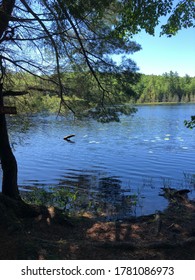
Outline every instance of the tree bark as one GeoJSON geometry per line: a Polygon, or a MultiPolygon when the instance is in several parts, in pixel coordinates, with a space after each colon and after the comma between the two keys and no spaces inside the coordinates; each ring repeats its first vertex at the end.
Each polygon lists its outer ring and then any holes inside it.
{"type": "MultiPolygon", "coordinates": [[[[0,156],[2,169],[3,173],[2,184],[2,193],[10,197],[19,199],[20,197],[17,182],[17,163],[15,157],[12,152],[11,146],[10,146],[5,114],[0,114],[0,156]]],[[[0,7],[0,42],[3,42],[6,38],[6,31],[8,27],[10,17],[12,13],[15,4],[15,0],[2,0],[0,7]]],[[[4,104],[3,99],[3,87],[2,80],[4,75],[3,71],[2,62],[1,60],[1,66],[0,89],[0,105],[2,108],[4,104]]]]}
{"type": "MultiPolygon", "coordinates": [[[[17,181],[17,163],[9,142],[9,138],[7,130],[7,126],[6,121],[5,114],[0,114],[0,156],[3,174],[2,183],[2,192],[3,194],[15,199],[19,199],[20,198],[17,181]]],[[[2,106],[4,105],[3,101],[3,96],[2,89],[3,85],[1,83],[0,85],[0,106],[4,107],[2,106]]]]}
{"type": "Polygon", "coordinates": [[[9,17],[11,16],[15,3],[15,0],[3,0],[0,6],[0,40],[6,30],[8,26],[9,21],[9,17]]]}

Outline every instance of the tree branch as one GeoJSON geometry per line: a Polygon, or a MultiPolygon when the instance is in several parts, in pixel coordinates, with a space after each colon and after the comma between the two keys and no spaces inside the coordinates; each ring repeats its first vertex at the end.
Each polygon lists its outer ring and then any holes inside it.
{"type": "Polygon", "coordinates": [[[3,91],[3,95],[4,97],[8,96],[12,96],[12,97],[24,95],[29,94],[29,92],[25,91],[13,91],[9,90],[7,91],[3,91]]]}
{"type": "Polygon", "coordinates": [[[60,89],[59,92],[60,97],[62,98],[63,92],[63,88],[60,76],[60,69],[59,56],[57,47],[55,42],[52,36],[45,25],[42,21],[37,15],[30,7],[25,0],[21,0],[22,3],[25,7],[34,17],[38,22],[43,29],[44,31],[48,36],[54,49],[57,69],[58,78],[59,86],[60,89]]]}

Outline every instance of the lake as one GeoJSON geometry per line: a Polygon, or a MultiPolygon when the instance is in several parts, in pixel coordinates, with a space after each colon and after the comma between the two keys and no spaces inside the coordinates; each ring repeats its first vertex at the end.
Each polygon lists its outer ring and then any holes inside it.
{"type": "Polygon", "coordinates": [[[195,180],[195,160],[195,130],[187,129],[184,125],[184,120],[195,114],[195,104],[183,104],[179,105],[137,106],[138,112],[132,116],[123,116],[120,123],[101,124],[93,120],[84,121],[75,121],[53,115],[45,116],[40,115],[29,117],[24,130],[20,130],[21,120],[17,121],[16,116],[8,119],[14,151],[18,164],[20,189],[28,189],[34,186],[46,188],[53,186],[57,188],[63,187],[87,194],[87,199],[101,202],[109,216],[123,217],[153,213],[157,210],[163,210],[167,205],[167,201],[159,195],[161,187],[168,186],[178,188],[189,188],[191,192],[189,197],[194,198],[195,180]],[[74,143],[62,140],[67,134],[75,134],[74,143]]]}

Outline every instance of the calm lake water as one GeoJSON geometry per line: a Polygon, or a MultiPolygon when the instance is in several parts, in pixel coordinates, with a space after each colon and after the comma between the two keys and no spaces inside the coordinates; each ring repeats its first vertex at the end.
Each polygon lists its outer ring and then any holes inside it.
{"type": "MultiPolygon", "coordinates": [[[[189,105],[138,106],[138,112],[132,117],[123,116],[120,123],[114,123],[104,124],[91,120],[83,122],[79,121],[71,121],[64,118],[53,116],[36,116],[28,118],[30,125],[26,131],[20,132],[19,125],[14,122],[10,128],[12,141],[14,145],[14,152],[18,162],[20,188],[27,189],[32,186],[51,187],[69,187],[87,193],[89,199],[101,200],[108,212],[119,217],[154,213],[157,210],[163,210],[167,205],[167,201],[159,195],[161,187],[166,186],[178,188],[187,188],[191,190],[190,197],[194,199],[195,179],[193,175],[195,171],[195,130],[190,130],[185,127],[183,121],[195,114],[195,104],[189,105]],[[75,134],[74,143],[64,142],[63,137],[69,134],[75,134]]],[[[9,118],[9,124],[13,123],[14,118],[9,118]]]]}

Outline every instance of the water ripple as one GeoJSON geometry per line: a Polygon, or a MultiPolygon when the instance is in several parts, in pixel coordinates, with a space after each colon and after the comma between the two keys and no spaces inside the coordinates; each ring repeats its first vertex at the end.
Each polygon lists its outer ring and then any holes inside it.
{"type": "MultiPolygon", "coordinates": [[[[195,152],[195,131],[187,130],[183,124],[183,120],[192,115],[195,109],[195,105],[183,105],[181,106],[157,106],[151,107],[149,106],[139,107],[138,113],[133,117],[123,117],[120,123],[105,124],[97,123],[91,120],[85,123],[79,122],[66,123],[64,119],[56,119],[55,115],[44,119],[38,116],[31,119],[32,127],[23,135],[24,141],[16,146],[15,153],[18,161],[19,173],[19,185],[33,184],[44,184],[49,185],[53,184],[76,185],[85,188],[90,188],[90,184],[95,190],[101,187],[100,181],[106,178],[117,178],[121,190],[131,188],[131,193],[138,193],[141,188],[144,195],[142,209],[147,213],[153,212],[159,203],[164,205],[158,195],[158,191],[163,183],[163,178],[172,179],[173,183],[176,177],[183,184],[183,174],[194,174],[195,168],[194,164],[195,152]],[[63,140],[63,136],[71,133],[75,134],[74,143],[69,143],[63,140]],[[156,204],[151,205],[155,195],[156,204]],[[145,182],[142,178],[148,178],[145,182]],[[152,180],[154,187],[151,187],[152,180]]],[[[114,179],[111,183],[116,187],[114,179]]]]}

